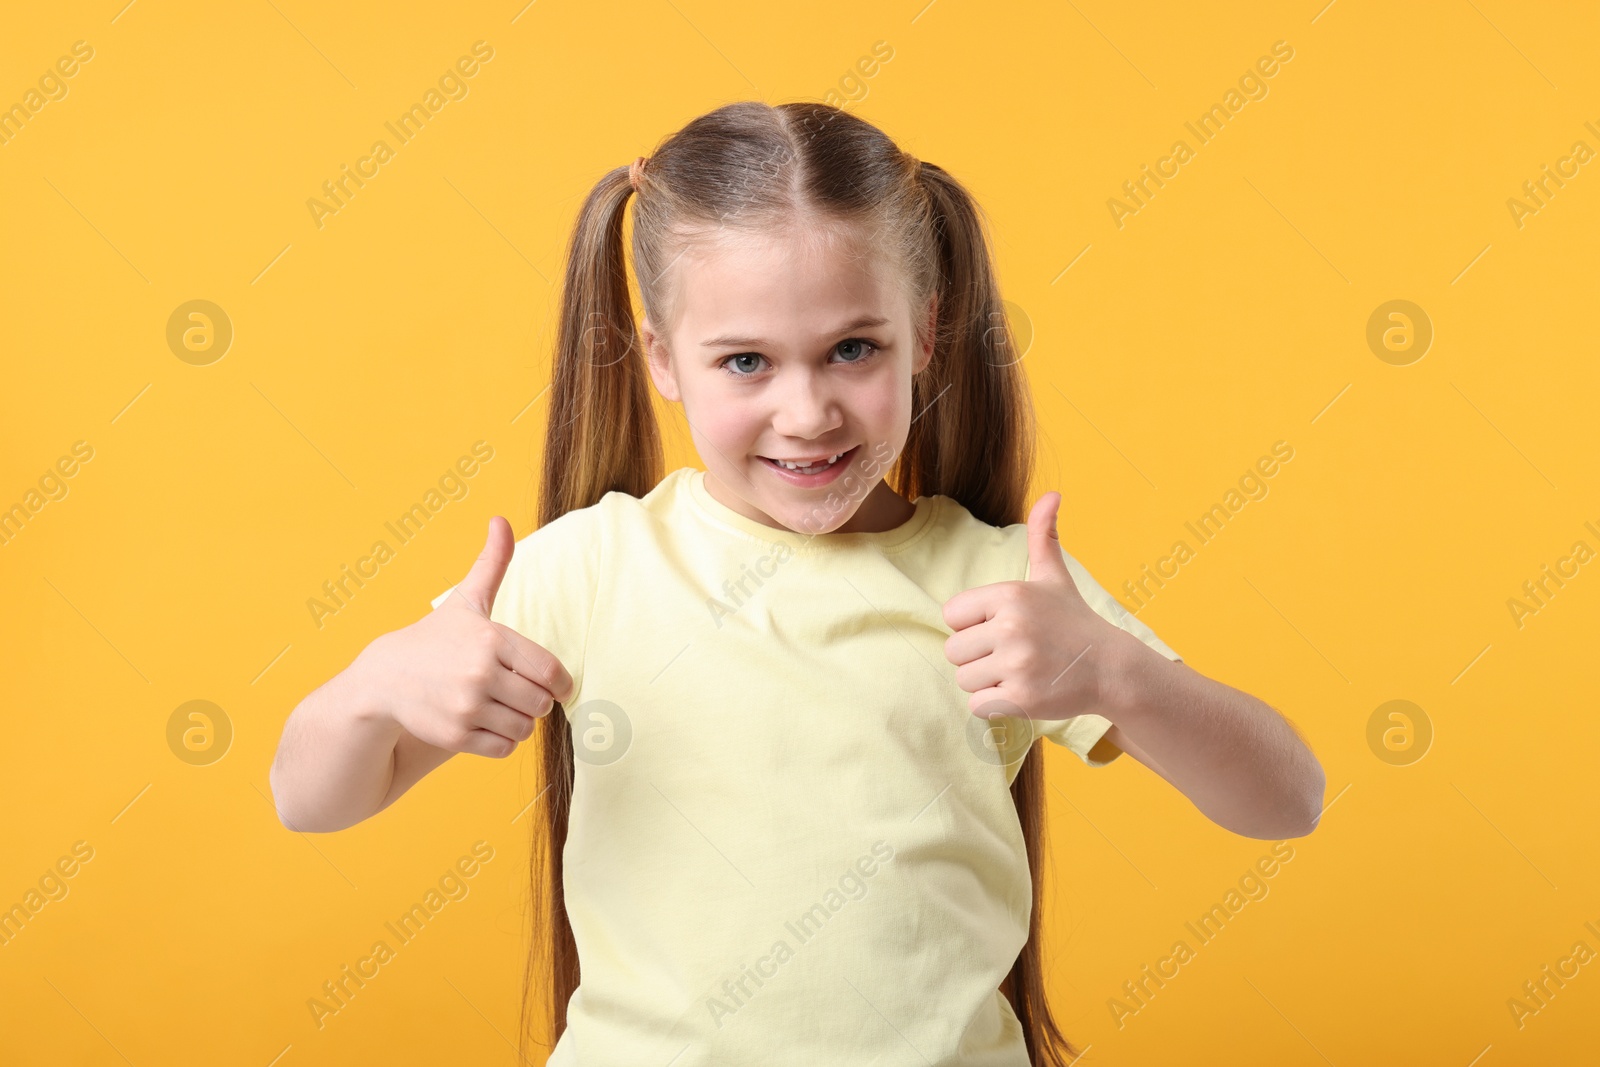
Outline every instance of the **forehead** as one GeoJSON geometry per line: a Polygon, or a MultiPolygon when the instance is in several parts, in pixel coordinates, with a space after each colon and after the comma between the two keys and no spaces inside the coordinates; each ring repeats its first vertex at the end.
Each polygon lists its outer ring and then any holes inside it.
{"type": "Polygon", "coordinates": [[[867,315],[879,315],[897,322],[908,313],[885,257],[851,237],[832,232],[792,231],[769,235],[722,233],[692,247],[678,262],[679,312],[675,333],[680,344],[692,347],[713,336],[764,338],[779,346],[816,338],[842,324],[867,315]]]}

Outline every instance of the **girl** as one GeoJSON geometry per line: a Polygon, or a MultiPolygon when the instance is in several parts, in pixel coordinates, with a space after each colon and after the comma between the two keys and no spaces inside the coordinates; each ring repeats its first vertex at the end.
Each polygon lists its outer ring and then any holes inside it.
{"type": "Polygon", "coordinates": [[[331,831],[372,816],[456,751],[501,758],[538,732],[541,764],[532,865],[538,950],[530,954],[521,1033],[526,1049],[538,990],[555,1043],[549,1064],[1062,1064],[1073,1055],[1044,997],[1039,901],[1045,796],[1040,735],[1099,767],[1125,751],[1179,789],[1216,823],[1252,838],[1303,836],[1316,826],[1324,782],[1319,764],[1286,721],[1261,701],[1198,674],[1106,593],[1056,541],[1057,494],[1045,494],[1022,522],[1033,447],[1032,411],[975,204],[949,173],[908,155],[871,124],[826,105],[744,103],[718,108],[598,183],[581,210],[568,252],[537,531],[519,542],[497,516],[476,565],[421,621],[378,639],[290,715],[271,777],[281,819],[293,829],[331,831]],[[705,469],[664,470],[649,384],[682,409],[705,469]],[[636,332],[621,235],[629,199],[643,326],[636,332]]]}

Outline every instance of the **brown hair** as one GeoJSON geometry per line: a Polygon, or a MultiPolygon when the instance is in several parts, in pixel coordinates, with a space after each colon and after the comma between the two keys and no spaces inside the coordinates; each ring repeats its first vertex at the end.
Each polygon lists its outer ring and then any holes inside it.
{"type": "MultiPolygon", "coordinates": [[[[675,296],[668,270],[685,251],[726,229],[733,236],[759,235],[776,227],[858,234],[901,271],[903,289],[914,311],[937,297],[933,358],[913,380],[913,419],[904,449],[886,479],[906,499],[945,494],[988,525],[1003,526],[1025,521],[1034,445],[1034,410],[1016,355],[1007,345],[1008,327],[977,204],[949,173],[902,151],[879,128],[825,104],[738,102],[702,115],[662,142],[643,167],[620,166],[602,177],[583,203],[568,248],[539,503],[540,526],[617,490],[641,498],[663,478],[664,459],[630,296],[623,244],[624,212],[637,180],[631,247],[643,309],[657,325],[673,322],[675,296]]],[[[579,982],[579,961],[564,903],[562,862],[575,769],[568,722],[559,704],[540,724],[542,817],[534,819],[532,863],[534,942],[526,973],[520,1034],[525,1049],[535,1015],[548,1024],[552,1044],[565,1029],[567,1004],[579,982]]],[[[1046,1001],[1041,959],[1040,896],[1044,808],[1043,755],[1034,744],[1011,785],[1033,881],[1029,936],[1006,981],[1033,1064],[1060,1067],[1077,1052],[1058,1029],[1046,1001]]]]}

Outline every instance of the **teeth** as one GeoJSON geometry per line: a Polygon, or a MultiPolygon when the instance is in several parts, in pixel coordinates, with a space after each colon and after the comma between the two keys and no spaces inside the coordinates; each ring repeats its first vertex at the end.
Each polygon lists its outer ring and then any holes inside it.
{"type": "Polygon", "coordinates": [[[797,471],[815,471],[828,466],[837,461],[845,453],[839,453],[829,458],[824,462],[806,465],[777,460],[775,461],[786,468],[797,471]]]}

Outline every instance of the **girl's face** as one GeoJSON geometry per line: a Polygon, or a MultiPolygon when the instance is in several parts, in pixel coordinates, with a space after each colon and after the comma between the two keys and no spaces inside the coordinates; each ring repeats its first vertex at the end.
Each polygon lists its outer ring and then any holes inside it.
{"type": "MultiPolygon", "coordinates": [[[[871,248],[854,253],[839,241],[791,234],[761,241],[726,234],[677,260],[678,319],[664,337],[646,315],[642,329],[651,376],[664,398],[682,404],[695,446],[707,470],[706,488],[720,503],[757,522],[803,533],[882,531],[908,520],[911,507],[882,480],[904,447],[912,419],[912,379],[931,359],[932,344],[916,344],[911,308],[871,248]],[[842,452],[843,456],[817,473],[793,472],[774,461],[824,464],[842,452]]],[[[923,313],[924,335],[931,338],[936,307],[931,301],[923,313]]]]}

